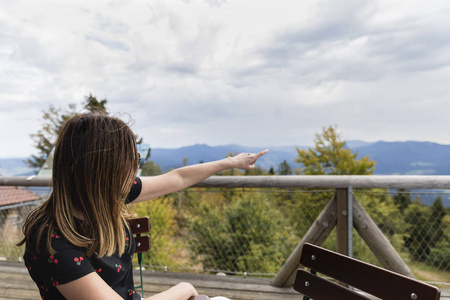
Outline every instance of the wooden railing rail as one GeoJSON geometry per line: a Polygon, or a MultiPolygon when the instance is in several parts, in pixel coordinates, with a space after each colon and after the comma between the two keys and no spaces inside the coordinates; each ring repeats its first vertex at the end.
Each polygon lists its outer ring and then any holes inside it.
{"type": "MultiPolygon", "coordinates": [[[[273,187],[288,188],[308,188],[312,187],[323,188],[346,188],[350,186],[354,188],[408,189],[450,189],[450,176],[391,175],[294,175],[282,176],[278,175],[276,176],[213,176],[193,186],[196,187],[215,187],[236,188],[240,187],[255,188],[269,188],[273,187]]],[[[0,186],[50,186],[51,182],[51,178],[34,176],[26,177],[14,177],[0,176],[0,186]]]]}
{"type": "MultiPolygon", "coordinates": [[[[341,253],[352,257],[352,231],[354,227],[384,267],[407,276],[413,277],[411,271],[384,235],[354,196],[353,189],[363,188],[374,189],[441,189],[450,189],[450,176],[364,175],[296,175],[292,176],[213,176],[193,186],[195,187],[214,188],[329,188],[337,191],[294,250],[271,283],[274,286],[281,287],[292,286],[299,263],[300,254],[304,243],[322,244],[334,227],[337,226],[337,250],[341,253]]],[[[51,178],[35,176],[25,177],[10,177],[0,176],[0,186],[51,186],[51,178]]]]}

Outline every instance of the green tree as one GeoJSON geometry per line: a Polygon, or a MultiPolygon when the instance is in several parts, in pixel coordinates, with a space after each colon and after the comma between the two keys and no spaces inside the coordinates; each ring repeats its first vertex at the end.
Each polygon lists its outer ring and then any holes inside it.
{"type": "Polygon", "coordinates": [[[85,99],[84,108],[90,111],[95,112],[93,111],[101,112],[107,114],[109,114],[107,112],[106,105],[107,101],[106,99],[100,100],[99,100],[91,94],[90,95],[85,97],[85,99]]]}
{"type": "Polygon", "coordinates": [[[154,176],[162,174],[162,170],[160,165],[151,160],[150,160],[148,161],[147,161],[143,164],[141,169],[142,171],[142,176],[154,176]]]}
{"type": "Polygon", "coordinates": [[[293,173],[293,171],[291,167],[287,161],[285,159],[283,162],[279,164],[278,171],[278,175],[292,175],[293,173]]]}
{"type": "Polygon", "coordinates": [[[445,208],[443,206],[441,197],[437,197],[433,203],[430,208],[431,209],[429,221],[431,239],[430,237],[430,246],[431,248],[435,247],[438,242],[444,237],[444,231],[443,220],[446,214],[445,208]]]}
{"type": "Polygon", "coordinates": [[[27,159],[26,162],[31,168],[40,168],[48,158],[54,146],[54,144],[59,133],[62,125],[67,119],[75,114],[75,105],[71,104],[67,110],[63,110],[50,106],[47,111],[43,111],[43,115],[42,120],[43,124],[42,128],[38,130],[36,134],[31,134],[35,147],[38,153],[37,155],[32,155],[31,158],[27,159]]]}
{"type": "Polygon", "coordinates": [[[268,175],[267,171],[266,171],[262,168],[260,166],[256,166],[254,169],[246,170],[245,169],[244,175],[249,175],[253,176],[257,175],[259,176],[264,175],[268,175]]]}
{"type": "Polygon", "coordinates": [[[402,214],[404,211],[408,206],[411,202],[411,197],[409,192],[405,189],[398,189],[396,194],[394,195],[393,200],[395,204],[399,209],[402,214]]]}
{"type": "Polygon", "coordinates": [[[275,175],[275,171],[273,167],[270,168],[268,173],[270,174],[268,175],[275,175]]]}
{"type": "Polygon", "coordinates": [[[189,246],[194,255],[203,265],[205,269],[271,273],[277,271],[294,247],[296,241],[290,234],[291,230],[286,220],[276,207],[274,200],[268,194],[252,193],[243,193],[232,202],[219,207],[213,206],[207,202],[202,203],[192,216],[189,224],[191,240],[189,242],[189,246]]]}
{"type": "Polygon", "coordinates": [[[307,150],[301,150],[297,148],[298,156],[295,162],[302,164],[298,171],[299,174],[312,175],[369,175],[373,173],[375,166],[375,161],[370,161],[368,155],[358,160],[357,158],[358,153],[352,153],[350,149],[345,148],[346,143],[336,131],[336,127],[331,126],[327,128],[323,128],[322,134],[317,134],[315,141],[315,148],[311,148],[307,150]]]}
{"type": "MultiPolygon", "coordinates": [[[[366,175],[373,173],[375,162],[370,160],[367,156],[361,159],[357,160],[357,153],[352,153],[350,149],[345,148],[346,142],[338,134],[335,127],[331,126],[323,129],[321,134],[316,134],[315,143],[315,147],[305,150],[301,150],[297,148],[298,156],[295,161],[301,165],[296,171],[297,174],[311,175],[366,175]]],[[[306,209],[319,212],[324,207],[331,197],[330,193],[312,193],[303,195],[300,197],[292,197],[292,203],[285,204],[288,208],[285,214],[289,220],[292,220],[293,226],[296,230],[297,234],[300,236],[305,233],[305,228],[297,219],[295,207],[301,206],[306,209]],[[314,208],[309,206],[314,205],[314,208]]],[[[305,214],[304,218],[308,219],[308,225],[312,223],[318,215],[310,214],[305,214]]]]}
{"type": "Polygon", "coordinates": [[[408,250],[412,259],[418,261],[425,261],[430,253],[430,244],[431,240],[429,224],[430,214],[429,209],[420,203],[420,199],[414,199],[412,202],[404,212],[405,217],[405,221],[407,224],[407,228],[404,237],[404,245],[408,250]]]}
{"type": "Polygon", "coordinates": [[[142,217],[149,217],[151,225],[150,233],[151,243],[151,252],[144,253],[143,258],[144,265],[159,266],[164,266],[179,267],[181,263],[180,258],[180,253],[185,246],[183,245],[181,240],[172,238],[175,236],[176,225],[175,221],[176,211],[174,207],[174,198],[170,197],[161,197],[131,205],[132,211],[142,217]]]}
{"type": "MultiPolygon", "coordinates": [[[[56,108],[51,105],[47,111],[43,111],[43,127],[34,134],[30,134],[34,142],[34,145],[38,152],[37,156],[32,154],[31,158],[26,161],[29,166],[33,168],[40,168],[48,158],[54,146],[54,144],[59,133],[62,125],[66,120],[76,114],[76,104],[69,104],[68,109],[63,110],[60,108],[56,108]]],[[[91,94],[85,98],[85,103],[83,103],[84,108],[90,111],[98,111],[106,113],[106,106],[107,100],[105,99],[99,101],[91,94]]]]}
{"type": "Polygon", "coordinates": [[[444,229],[443,222],[446,215],[445,208],[443,207],[441,198],[438,196],[430,207],[428,207],[422,204],[419,199],[415,199],[404,212],[405,217],[405,221],[408,225],[407,229],[404,236],[404,243],[410,254],[413,259],[419,261],[424,261],[428,259],[432,249],[442,241],[444,237],[444,229]]]}

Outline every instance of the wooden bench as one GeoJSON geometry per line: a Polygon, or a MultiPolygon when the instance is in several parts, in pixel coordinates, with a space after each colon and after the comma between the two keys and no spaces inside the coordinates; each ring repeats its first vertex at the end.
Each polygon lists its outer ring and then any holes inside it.
{"type": "Polygon", "coordinates": [[[150,232],[150,223],[148,217],[141,217],[135,218],[128,219],[128,223],[131,231],[134,236],[136,248],[134,253],[137,253],[138,261],[140,272],[140,285],[135,287],[135,289],[141,289],[141,297],[143,297],[143,276],[142,253],[150,251],[150,239],[149,235],[141,235],[150,232]]]}
{"type": "Polygon", "coordinates": [[[374,299],[365,293],[367,293],[381,299],[390,300],[438,300],[440,297],[440,290],[436,287],[391,271],[349,257],[311,244],[305,243],[303,247],[300,262],[305,267],[311,269],[311,272],[301,269],[298,270],[294,284],[294,289],[305,296],[303,299],[328,300],[330,299],[345,300],[374,299]],[[332,278],[330,279],[317,275],[317,272],[332,278]]]}
{"type": "MultiPolygon", "coordinates": [[[[136,246],[135,253],[137,253],[139,267],[140,273],[140,285],[135,287],[135,289],[141,289],[141,297],[144,297],[143,284],[143,266],[142,253],[150,251],[150,239],[149,235],[141,235],[150,232],[150,226],[149,217],[140,217],[138,218],[132,218],[127,220],[131,231],[134,236],[136,246]]],[[[209,300],[209,297],[204,295],[198,295],[200,296],[191,297],[190,300],[209,300]]]]}

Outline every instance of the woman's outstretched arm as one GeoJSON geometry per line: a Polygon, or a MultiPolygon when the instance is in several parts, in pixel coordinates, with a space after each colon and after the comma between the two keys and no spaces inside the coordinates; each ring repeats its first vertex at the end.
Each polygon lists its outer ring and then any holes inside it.
{"type": "Polygon", "coordinates": [[[178,191],[191,186],[221,171],[232,168],[247,169],[253,169],[257,159],[269,151],[265,150],[258,153],[242,153],[232,157],[228,157],[224,159],[211,162],[193,165],[179,168],[162,175],[150,177],[141,177],[142,189],[138,198],[131,203],[135,203],[151,199],[178,191]]]}
{"type": "MultiPolygon", "coordinates": [[[[109,287],[97,273],[91,273],[71,282],[61,285],[57,287],[61,294],[68,300],[79,300],[114,299],[119,300],[123,299],[110,287],[109,287]]],[[[147,300],[187,300],[191,297],[199,294],[192,285],[188,283],[183,282],[165,291],[144,299],[147,300]]]]}

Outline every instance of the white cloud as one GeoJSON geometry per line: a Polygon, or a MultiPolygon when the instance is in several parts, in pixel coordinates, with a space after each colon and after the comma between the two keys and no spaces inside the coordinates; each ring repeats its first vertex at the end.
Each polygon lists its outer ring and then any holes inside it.
{"type": "Polygon", "coordinates": [[[196,143],[221,144],[234,143],[263,146],[295,144],[300,145],[311,144],[315,134],[327,125],[338,125],[346,139],[381,140],[426,140],[450,144],[446,133],[449,89],[447,82],[449,77],[450,41],[445,31],[449,24],[448,15],[450,4],[445,1],[395,1],[331,0],[225,1],[216,0],[166,1],[34,1],[28,0],[0,1],[0,125],[4,128],[14,127],[15,131],[1,131],[0,140],[17,144],[21,151],[11,147],[0,149],[0,156],[27,156],[33,152],[29,136],[38,129],[42,111],[52,105],[65,109],[70,102],[80,104],[90,92],[100,98],[107,98],[111,113],[128,112],[136,121],[132,127],[154,147],[173,147],[196,143]]]}

